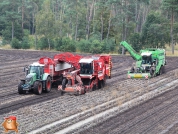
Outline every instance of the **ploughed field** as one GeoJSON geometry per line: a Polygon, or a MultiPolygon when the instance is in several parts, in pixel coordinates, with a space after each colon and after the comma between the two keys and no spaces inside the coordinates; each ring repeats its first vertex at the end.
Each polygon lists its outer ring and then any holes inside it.
{"type": "MultiPolygon", "coordinates": [[[[50,93],[44,93],[41,95],[36,95],[32,93],[28,93],[24,95],[19,95],[17,89],[20,79],[25,77],[25,73],[23,71],[23,67],[37,61],[40,57],[47,56],[52,58],[57,52],[34,51],[12,50],[4,50],[0,49],[0,118],[0,123],[4,122],[4,118],[13,115],[17,117],[17,122],[20,124],[18,128],[20,134],[29,133],[45,134],[54,133],[112,133],[120,133],[124,134],[133,133],[149,133],[153,134],[162,133],[175,133],[178,129],[178,92],[177,88],[178,84],[178,57],[167,57],[167,64],[164,74],[148,80],[138,79],[139,80],[131,79],[127,79],[127,72],[135,61],[129,56],[112,56],[113,67],[111,72],[112,78],[106,80],[106,86],[102,89],[87,93],[85,95],[77,96],[64,94],[62,97],[55,86],[50,93]]],[[[3,127],[0,127],[0,133],[3,133],[3,127]]]]}

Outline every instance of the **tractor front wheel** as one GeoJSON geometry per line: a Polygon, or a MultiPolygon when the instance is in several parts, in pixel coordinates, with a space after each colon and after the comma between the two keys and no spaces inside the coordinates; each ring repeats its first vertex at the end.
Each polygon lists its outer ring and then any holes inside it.
{"type": "Polygon", "coordinates": [[[18,93],[21,94],[25,94],[27,92],[23,90],[22,85],[26,83],[23,81],[21,81],[18,86],[18,93]]]}
{"type": "Polygon", "coordinates": [[[152,78],[154,75],[154,71],[152,67],[150,70],[150,74],[152,78]]]}
{"type": "Polygon", "coordinates": [[[51,79],[48,75],[46,82],[45,92],[47,92],[47,93],[51,91],[51,79]]]}
{"type": "Polygon", "coordinates": [[[42,83],[40,81],[36,81],[34,84],[34,93],[38,95],[42,94],[42,83]]]}

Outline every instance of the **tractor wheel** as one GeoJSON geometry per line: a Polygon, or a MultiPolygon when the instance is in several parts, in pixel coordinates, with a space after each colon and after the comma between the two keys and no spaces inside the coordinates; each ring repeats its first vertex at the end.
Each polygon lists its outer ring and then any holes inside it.
{"type": "Polygon", "coordinates": [[[106,84],[106,75],[102,81],[102,87],[103,85],[102,89],[106,84]]]}
{"type": "Polygon", "coordinates": [[[135,71],[134,67],[133,66],[130,70],[130,73],[134,73],[135,71]]]}
{"type": "Polygon", "coordinates": [[[46,82],[45,92],[47,92],[47,93],[51,91],[51,79],[48,75],[46,82]]]}
{"type": "Polygon", "coordinates": [[[21,94],[25,94],[27,92],[23,90],[22,85],[26,83],[23,81],[21,81],[18,86],[18,93],[21,94]]]}
{"type": "Polygon", "coordinates": [[[163,68],[162,65],[159,71],[159,75],[162,75],[163,73],[163,68]]]}
{"type": "Polygon", "coordinates": [[[165,73],[165,66],[162,66],[162,73],[165,73]]]}
{"type": "Polygon", "coordinates": [[[36,81],[34,84],[34,93],[38,95],[42,94],[42,83],[40,81],[36,81]]]}
{"type": "Polygon", "coordinates": [[[62,81],[62,90],[65,90],[67,82],[67,79],[65,77],[62,81]]]}
{"type": "Polygon", "coordinates": [[[92,91],[94,91],[98,88],[97,87],[95,84],[92,89],[92,91]]]}
{"type": "Polygon", "coordinates": [[[101,82],[98,78],[98,89],[102,88],[101,87],[101,82]]]}
{"type": "Polygon", "coordinates": [[[103,80],[98,80],[98,89],[104,88],[103,87],[103,82],[104,84],[103,80]]]}
{"type": "Polygon", "coordinates": [[[64,93],[61,89],[60,91],[60,95],[63,96],[64,93]]]}
{"type": "Polygon", "coordinates": [[[152,78],[154,75],[154,71],[152,67],[150,70],[150,74],[152,78]]]}

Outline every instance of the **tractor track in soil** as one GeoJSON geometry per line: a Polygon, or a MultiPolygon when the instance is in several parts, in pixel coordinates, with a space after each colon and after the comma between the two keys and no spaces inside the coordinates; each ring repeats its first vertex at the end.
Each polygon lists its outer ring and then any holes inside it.
{"type": "MultiPolygon", "coordinates": [[[[165,121],[171,117],[172,117],[176,118],[175,117],[175,115],[178,115],[176,112],[178,109],[178,91],[176,90],[172,90],[149,100],[140,105],[134,107],[128,110],[123,113],[118,114],[115,116],[101,123],[99,123],[95,126],[80,133],[87,133],[85,134],[92,133],[113,133],[111,134],[117,133],[122,134],[143,133],[154,134],[158,133],[162,131],[165,126],[166,129],[166,122],[167,124],[169,123],[165,121]],[[161,126],[160,128],[158,127],[161,126]]],[[[176,117],[177,120],[178,118],[178,117],[176,117]]],[[[173,122],[172,118],[171,119],[173,122]]]]}
{"type": "MultiPolygon", "coordinates": [[[[97,114],[107,110],[110,109],[111,109],[116,106],[119,105],[119,100],[122,100],[122,103],[125,103],[132,99],[136,98],[144,94],[145,90],[142,90],[141,92],[141,88],[139,94],[137,91],[130,91],[130,93],[132,92],[132,96],[128,97],[130,96],[125,96],[125,94],[124,90],[126,90],[126,88],[121,90],[123,90],[123,92],[119,92],[121,93],[116,97],[109,100],[108,101],[108,102],[111,101],[113,102],[109,103],[108,104],[108,105],[101,106],[101,107],[94,110],[91,110],[90,113],[81,114],[75,118],[72,119],[65,122],[62,122],[54,127],[54,128],[47,129],[43,131],[40,132],[40,134],[44,134],[57,132],[61,133],[63,129],[66,129],[64,128],[69,127],[74,124],[81,121],[82,120],[86,120],[91,117],[97,114]]],[[[80,129],[81,131],[83,127],[81,127],[80,129]]],[[[165,81],[164,83],[161,84],[165,85],[165,81]]],[[[154,88],[150,89],[153,90],[154,90],[154,88]]],[[[78,130],[74,130],[74,132],[76,131],[78,130]]],[[[67,133],[71,133],[70,131],[67,133]]],[[[130,86],[129,84],[128,88],[130,86]]],[[[173,88],[175,88],[174,85],[173,88]]],[[[131,85],[133,84],[132,82],[131,85]]],[[[94,123],[96,122],[91,122],[94,123]]],[[[92,133],[91,130],[90,132],[92,133]]],[[[170,88],[172,88],[171,86],[170,88]]],[[[166,82],[166,79],[165,80],[166,82]]]]}
{"type": "MultiPolygon", "coordinates": [[[[83,111],[112,100],[116,98],[123,98],[122,103],[135,98],[144,93],[151,91],[167,82],[177,79],[177,73],[173,71],[178,68],[178,63],[176,57],[167,57],[168,63],[169,65],[166,66],[166,74],[144,81],[146,80],[128,80],[126,77],[127,71],[132,65],[133,61],[131,57],[127,56],[113,56],[112,59],[113,63],[112,74],[112,79],[108,79],[106,87],[104,89],[94,91],[81,96],[70,96],[68,95],[60,96],[55,87],[51,92],[47,94],[45,93],[40,96],[35,95],[31,94],[22,95],[18,95],[17,91],[17,87],[20,77],[23,78],[24,76],[23,67],[37,60],[41,57],[47,56],[52,57],[59,52],[49,52],[12,50],[0,50],[0,61],[2,62],[2,66],[0,66],[0,82],[2,82],[2,86],[0,86],[0,92],[2,92],[0,95],[0,118],[15,113],[17,116],[20,122],[24,121],[20,128],[21,132],[30,131],[37,128],[77,113],[83,111]],[[145,83],[147,84],[146,89],[147,87],[148,91],[138,89],[141,85],[143,88],[145,83]],[[39,119],[42,123],[40,125],[34,116],[38,115],[39,119]],[[49,120],[43,122],[45,116],[49,115],[49,120]],[[23,118],[24,115],[27,118],[34,117],[26,121],[25,122],[23,118]],[[11,73],[14,77],[13,78],[14,80],[7,83],[6,81],[12,79],[11,73]],[[37,112],[42,110],[45,114],[41,115],[37,112]],[[31,122],[39,124],[35,127],[31,122]],[[64,114],[59,116],[58,112],[64,114]],[[55,115],[50,115],[49,113],[53,113],[55,115]],[[55,116],[56,113],[58,116],[56,119],[55,116]],[[125,101],[123,96],[127,98],[125,101]],[[156,81],[159,84],[155,85],[156,81]],[[97,97],[102,96],[101,99],[97,97]],[[12,101],[8,100],[12,98],[12,101]],[[62,106],[56,106],[60,104],[62,106]],[[49,111],[45,111],[46,108],[49,111]],[[25,115],[28,113],[30,115],[25,115]],[[84,101],[85,103],[80,102],[84,101]]],[[[81,120],[87,118],[93,114],[109,109],[121,103],[119,102],[114,102],[113,104],[102,109],[98,110],[94,113],[90,113],[83,117],[74,120],[74,123],[81,120]]],[[[66,122],[61,128],[61,129],[71,125],[71,124],[66,122]]],[[[58,131],[55,127],[54,130],[50,130],[45,132],[48,133],[58,131]]]]}

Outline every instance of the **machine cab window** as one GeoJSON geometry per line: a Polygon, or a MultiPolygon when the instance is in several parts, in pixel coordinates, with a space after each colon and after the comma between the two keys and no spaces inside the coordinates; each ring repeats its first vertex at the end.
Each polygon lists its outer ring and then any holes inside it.
{"type": "Polygon", "coordinates": [[[149,56],[142,56],[142,64],[151,64],[152,62],[152,60],[151,55],[149,56]]]}
{"type": "Polygon", "coordinates": [[[93,72],[93,64],[91,63],[80,63],[80,69],[81,67],[80,73],[83,74],[92,74],[93,72]]]}

